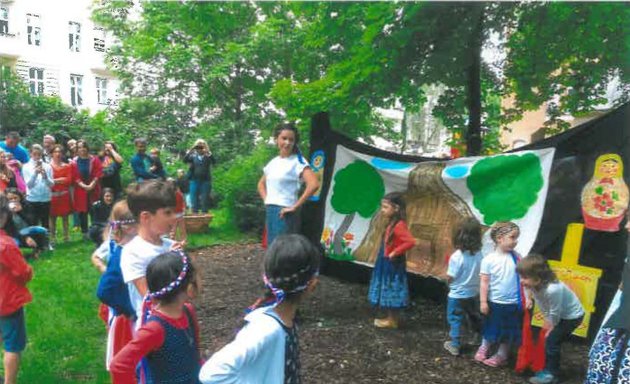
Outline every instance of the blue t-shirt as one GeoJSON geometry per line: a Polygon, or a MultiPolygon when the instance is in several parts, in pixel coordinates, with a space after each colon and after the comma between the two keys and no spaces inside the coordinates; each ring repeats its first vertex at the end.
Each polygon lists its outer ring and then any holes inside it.
{"type": "Polygon", "coordinates": [[[449,285],[450,289],[448,297],[456,299],[461,299],[474,297],[479,295],[480,283],[480,271],[481,261],[483,257],[481,251],[474,254],[457,250],[452,255],[449,261],[447,273],[452,279],[449,285]]]}
{"type": "Polygon", "coordinates": [[[28,162],[30,158],[29,159],[28,151],[22,146],[18,144],[18,145],[12,148],[7,146],[5,141],[1,141],[0,144],[0,148],[6,152],[8,152],[12,154],[14,158],[24,164],[28,162]]]}

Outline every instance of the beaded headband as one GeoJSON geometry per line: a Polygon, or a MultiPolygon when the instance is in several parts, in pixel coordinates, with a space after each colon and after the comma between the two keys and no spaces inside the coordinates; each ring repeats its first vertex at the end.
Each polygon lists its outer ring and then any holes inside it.
{"type": "Polygon", "coordinates": [[[496,241],[497,238],[507,234],[515,230],[519,230],[519,226],[512,222],[501,222],[503,223],[498,223],[493,226],[491,230],[491,238],[496,241]]]}
{"type": "Polygon", "coordinates": [[[184,253],[180,251],[174,251],[181,257],[183,265],[182,271],[179,274],[176,279],[171,282],[164,287],[157,291],[148,293],[148,295],[151,299],[155,298],[159,299],[160,297],[164,296],[169,293],[178,288],[182,283],[186,276],[189,269],[189,264],[188,259],[184,253]]]}
{"type": "MultiPolygon", "coordinates": [[[[305,290],[308,286],[309,281],[314,277],[316,277],[319,275],[319,271],[316,270],[306,283],[295,288],[287,292],[280,288],[274,286],[270,281],[266,274],[263,275],[263,281],[266,287],[270,290],[273,295],[275,299],[275,304],[279,304],[284,301],[287,295],[301,292],[305,290]]],[[[307,272],[311,267],[307,267],[298,271],[297,274],[301,274],[307,272]]]]}
{"type": "Polygon", "coordinates": [[[109,222],[111,229],[115,230],[119,228],[124,225],[135,224],[137,220],[133,219],[129,219],[127,220],[113,220],[109,222]]]}

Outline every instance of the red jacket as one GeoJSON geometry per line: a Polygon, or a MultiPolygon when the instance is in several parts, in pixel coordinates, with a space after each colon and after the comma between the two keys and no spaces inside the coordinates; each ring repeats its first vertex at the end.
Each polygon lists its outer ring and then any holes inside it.
{"type": "Polygon", "coordinates": [[[413,237],[404,221],[400,220],[393,228],[393,237],[388,241],[393,226],[389,225],[386,229],[385,234],[385,256],[388,257],[392,253],[396,256],[404,255],[407,251],[416,245],[416,239],[413,237]]]}
{"type": "Polygon", "coordinates": [[[0,316],[6,316],[13,313],[31,301],[32,297],[25,285],[31,280],[33,273],[31,266],[26,263],[19,249],[12,238],[8,236],[4,230],[0,230],[0,316]]]}

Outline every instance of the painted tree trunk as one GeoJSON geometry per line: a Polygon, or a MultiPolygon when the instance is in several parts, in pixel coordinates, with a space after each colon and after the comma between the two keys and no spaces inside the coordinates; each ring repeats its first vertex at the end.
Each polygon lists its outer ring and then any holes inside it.
{"type": "Polygon", "coordinates": [[[343,253],[342,241],[345,233],[346,233],[354,218],[356,213],[351,213],[353,214],[346,215],[344,219],[334,235],[333,240],[334,250],[335,254],[340,255],[343,253]]]}

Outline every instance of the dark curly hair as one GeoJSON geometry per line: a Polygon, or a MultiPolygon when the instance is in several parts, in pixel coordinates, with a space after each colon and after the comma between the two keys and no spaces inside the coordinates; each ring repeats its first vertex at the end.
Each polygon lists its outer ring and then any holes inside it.
{"type": "Polygon", "coordinates": [[[481,225],[475,218],[467,218],[459,223],[453,230],[452,235],[452,244],[456,249],[473,254],[477,253],[481,248],[481,225]]]}
{"type": "Polygon", "coordinates": [[[520,260],[517,265],[516,270],[519,275],[526,278],[539,279],[541,283],[540,288],[544,288],[549,284],[558,281],[557,277],[544,257],[538,254],[531,254],[520,260]]]}

